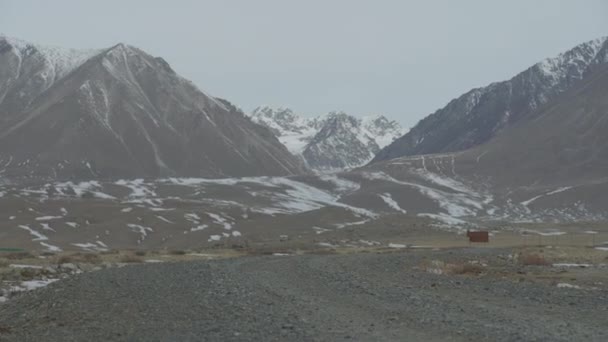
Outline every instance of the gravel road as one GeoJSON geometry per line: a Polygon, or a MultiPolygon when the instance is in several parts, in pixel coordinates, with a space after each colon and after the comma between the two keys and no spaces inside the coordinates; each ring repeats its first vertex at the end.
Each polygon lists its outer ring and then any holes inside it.
{"type": "Polygon", "coordinates": [[[484,277],[436,275],[415,268],[424,260],[431,258],[455,258],[463,255],[483,257],[496,250],[477,250],[401,252],[388,254],[314,255],[249,257],[203,262],[188,262],[138,265],[83,274],[52,284],[44,289],[24,294],[0,306],[0,341],[339,341],[343,340],[372,341],[603,341],[608,341],[608,293],[604,290],[563,289],[535,283],[484,277]]]}

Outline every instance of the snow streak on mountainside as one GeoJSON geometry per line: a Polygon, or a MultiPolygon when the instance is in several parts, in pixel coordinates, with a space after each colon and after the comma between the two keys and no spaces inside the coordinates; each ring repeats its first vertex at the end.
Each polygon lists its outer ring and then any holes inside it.
{"type": "Polygon", "coordinates": [[[474,89],[452,101],[445,107],[423,119],[406,134],[379,152],[373,162],[405,156],[460,151],[479,145],[489,140],[503,129],[523,120],[532,119],[534,114],[538,109],[565,92],[608,62],[608,39],[605,37],[581,44],[554,58],[547,59],[533,66],[509,80],[491,84],[486,87],[474,89]]]}
{"type": "Polygon", "coordinates": [[[43,47],[10,38],[0,37],[0,162],[0,174],[7,178],[93,178],[187,176],[221,177],[236,176],[287,175],[304,172],[305,168],[297,158],[293,157],[267,128],[252,123],[241,111],[227,101],[207,95],[191,83],[176,74],[164,59],[151,56],[139,49],[123,44],[100,50],[82,51],[43,47]]]}
{"type": "Polygon", "coordinates": [[[363,165],[370,161],[379,150],[403,134],[403,130],[399,124],[380,115],[366,117],[359,119],[341,112],[332,112],[328,114],[312,118],[306,118],[298,115],[288,108],[273,108],[265,106],[256,108],[251,115],[252,120],[271,129],[278,138],[294,155],[302,157],[310,168],[323,172],[347,169],[363,165]]]}

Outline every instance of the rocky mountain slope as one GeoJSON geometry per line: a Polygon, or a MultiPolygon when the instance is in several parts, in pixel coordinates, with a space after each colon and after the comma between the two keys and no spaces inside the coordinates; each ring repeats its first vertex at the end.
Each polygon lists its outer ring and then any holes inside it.
{"type": "MultiPolygon", "coordinates": [[[[344,172],[293,176],[224,178],[220,179],[171,177],[151,179],[88,181],[77,182],[55,181],[21,184],[0,184],[0,234],[0,240],[8,246],[49,251],[70,249],[95,250],[138,248],[246,245],[253,242],[288,241],[314,243],[321,247],[346,246],[390,246],[393,237],[411,233],[411,238],[428,235],[430,226],[461,232],[472,226],[495,230],[497,234],[505,232],[558,236],[566,233],[557,223],[572,223],[568,229],[583,239],[592,233],[600,242],[608,240],[608,233],[602,223],[608,220],[608,146],[606,131],[608,127],[608,65],[598,64],[565,91],[539,106],[525,118],[506,126],[486,142],[463,151],[398,157],[344,172]],[[529,227],[538,223],[543,230],[529,227]],[[591,229],[592,222],[601,222],[591,229]]],[[[303,127],[292,113],[284,112],[285,122],[272,121],[274,130],[282,130],[290,124],[290,132],[305,134],[307,129],[318,130],[314,137],[331,136],[332,130],[351,129],[358,123],[336,113],[316,128],[313,124],[303,127]]],[[[11,163],[11,159],[0,162],[0,173],[11,163]]],[[[78,74],[91,59],[73,73],[78,74]]]]}
{"type": "MultiPolygon", "coordinates": [[[[594,221],[607,219],[608,187],[608,138],[605,133],[608,128],[608,65],[598,65],[585,78],[574,83],[570,89],[537,109],[528,120],[522,120],[504,129],[489,141],[466,151],[395,158],[369,165],[365,170],[385,173],[396,179],[415,184],[421,184],[418,178],[423,177],[439,185],[446,186],[462,193],[479,194],[485,199],[471,202],[472,197],[466,200],[477,217],[486,216],[512,221],[565,221],[594,221]],[[471,188],[467,191],[463,184],[471,188]]],[[[446,210],[451,217],[461,216],[455,211],[446,210]]],[[[457,203],[452,200],[451,207],[457,203]]]]}
{"type": "Polygon", "coordinates": [[[232,176],[287,175],[304,171],[303,165],[286,150],[268,129],[253,123],[241,112],[228,102],[205,94],[188,81],[176,74],[163,58],[153,57],[138,48],[121,44],[102,50],[81,51],[45,47],[1,36],[0,41],[0,171],[4,178],[52,178],[56,179],[179,176],[220,177],[232,176]]]}
{"type": "Polygon", "coordinates": [[[506,128],[488,142],[467,151],[395,158],[345,172],[287,177],[253,177],[214,179],[192,178],[176,178],[73,182],[44,182],[36,184],[0,184],[0,223],[0,239],[5,245],[51,252],[75,248],[87,251],[135,248],[189,248],[193,246],[229,246],[274,242],[313,243],[321,247],[350,246],[391,246],[395,237],[411,234],[406,241],[433,233],[431,227],[460,232],[470,228],[492,229],[500,237],[504,233],[554,237],[569,233],[568,240],[590,241],[593,235],[603,252],[608,235],[604,222],[608,219],[608,139],[605,133],[608,128],[608,66],[603,66],[560,96],[539,108],[534,114],[534,120],[525,120],[506,128]]]}
{"type": "Polygon", "coordinates": [[[302,158],[310,168],[319,171],[332,171],[348,169],[363,165],[370,161],[379,150],[403,134],[403,130],[397,122],[389,120],[381,115],[366,117],[359,119],[342,112],[332,112],[328,114],[312,118],[307,118],[297,115],[289,108],[272,108],[265,106],[256,108],[251,115],[252,120],[271,129],[278,138],[293,154],[302,158]]]}
{"type": "Polygon", "coordinates": [[[608,62],[608,38],[600,38],[580,45],[554,58],[547,59],[533,66],[509,80],[491,84],[485,87],[474,89],[452,101],[446,106],[422,120],[406,134],[379,152],[373,162],[404,156],[460,151],[483,143],[496,136],[498,132],[523,120],[531,120],[540,107],[572,88],[579,81],[585,79],[597,69],[608,62]]]}

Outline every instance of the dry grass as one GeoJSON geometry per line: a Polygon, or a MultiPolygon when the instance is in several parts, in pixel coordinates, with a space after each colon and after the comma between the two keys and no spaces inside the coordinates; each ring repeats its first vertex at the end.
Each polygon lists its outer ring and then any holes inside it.
{"type": "Polygon", "coordinates": [[[140,250],[136,251],[134,254],[137,256],[142,257],[146,255],[146,251],[140,250]]]}
{"type": "Polygon", "coordinates": [[[67,254],[61,255],[57,257],[56,262],[57,264],[74,263],[81,263],[98,264],[102,262],[102,258],[98,254],[94,253],[88,253],[76,252],[78,253],[67,254]]]}
{"type": "Polygon", "coordinates": [[[426,260],[421,263],[420,268],[429,273],[435,274],[460,275],[478,275],[484,272],[485,270],[481,263],[477,262],[465,262],[447,263],[443,261],[439,260],[426,260]]]}
{"type": "Polygon", "coordinates": [[[524,254],[519,257],[519,260],[522,265],[529,266],[545,266],[550,264],[545,258],[544,256],[540,254],[533,253],[531,254],[524,254]]]}
{"type": "Polygon", "coordinates": [[[168,252],[168,254],[173,255],[185,255],[186,253],[186,251],[182,250],[172,250],[168,252]]]}
{"type": "Polygon", "coordinates": [[[143,258],[140,257],[134,254],[125,254],[120,257],[119,261],[123,263],[141,263],[144,261],[143,258]]]}
{"type": "Polygon", "coordinates": [[[451,274],[457,274],[462,275],[467,274],[476,275],[480,274],[484,272],[484,267],[478,264],[466,263],[460,263],[458,264],[448,264],[448,273],[451,274]]]}
{"type": "Polygon", "coordinates": [[[19,273],[20,275],[23,280],[30,280],[35,278],[40,272],[40,270],[36,269],[28,268],[24,268],[19,271],[19,273]]]}
{"type": "Polygon", "coordinates": [[[11,252],[13,253],[9,253],[3,254],[3,257],[10,260],[14,260],[31,259],[36,257],[31,253],[29,252],[11,252]]]}
{"type": "Polygon", "coordinates": [[[0,268],[4,268],[9,266],[10,263],[8,259],[2,258],[0,258],[0,268]]]}

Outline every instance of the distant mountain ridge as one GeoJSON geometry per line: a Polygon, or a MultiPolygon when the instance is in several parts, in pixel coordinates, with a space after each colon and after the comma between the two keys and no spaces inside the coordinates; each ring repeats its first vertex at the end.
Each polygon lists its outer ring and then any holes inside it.
{"type": "Polygon", "coordinates": [[[501,130],[522,120],[528,119],[537,109],[571,88],[578,82],[584,79],[599,67],[608,63],[608,36],[581,44],[553,58],[549,58],[536,64],[507,81],[493,83],[488,86],[474,89],[448,103],[448,105],[423,119],[405,135],[380,151],[372,162],[375,162],[405,156],[461,151],[481,144],[491,139],[501,130]]]}
{"type": "Polygon", "coordinates": [[[331,112],[325,115],[309,118],[298,115],[288,108],[263,106],[255,109],[250,116],[253,121],[269,128],[277,137],[293,154],[302,158],[311,169],[323,172],[341,170],[353,168],[363,165],[370,161],[379,150],[403,134],[403,129],[396,121],[392,121],[381,115],[369,116],[360,119],[342,112],[331,112]]]}
{"type": "Polygon", "coordinates": [[[190,176],[207,177],[290,175],[307,171],[301,162],[287,151],[269,130],[253,123],[238,109],[227,101],[207,95],[190,82],[176,74],[164,59],[151,56],[139,49],[125,44],[118,44],[110,48],[84,51],[45,47],[0,35],[0,176],[7,178],[45,178],[62,179],[190,176]]]}

